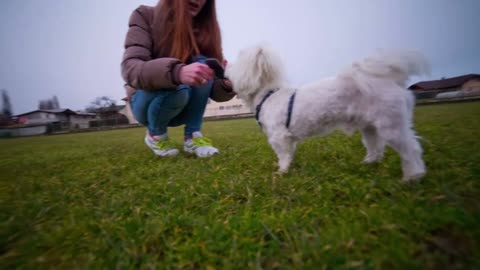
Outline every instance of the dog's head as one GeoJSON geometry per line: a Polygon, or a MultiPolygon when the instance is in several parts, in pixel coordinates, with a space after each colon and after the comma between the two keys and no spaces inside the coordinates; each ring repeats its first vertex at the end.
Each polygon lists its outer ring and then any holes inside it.
{"type": "Polygon", "coordinates": [[[284,80],[283,71],[283,67],[279,56],[271,49],[265,45],[261,45],[242,50],[239,54],[236,62],[227,66],[226,75],[231,81],[234,89],[240,98],[247,102],[251,102],[257,93],[261,92],[263,90],[269,90],[275,88],[280,87],[284,80]]]}

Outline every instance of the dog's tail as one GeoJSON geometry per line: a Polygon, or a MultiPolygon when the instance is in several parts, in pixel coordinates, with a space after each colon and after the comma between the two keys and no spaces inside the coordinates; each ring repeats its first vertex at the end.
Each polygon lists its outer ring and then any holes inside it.
{"type": "Polygon", "coordinates": [[[378,86],[378,81],[392,82],[404,89],[410,77],[416,75],[426,75],[430,74],[430,66],[424,55],[417,51],[399,50],[390,50],[386,51],[381,51],[374,55],[354,63],[342,74],[353,78],[363,91],[375,90],[378,86]]]}

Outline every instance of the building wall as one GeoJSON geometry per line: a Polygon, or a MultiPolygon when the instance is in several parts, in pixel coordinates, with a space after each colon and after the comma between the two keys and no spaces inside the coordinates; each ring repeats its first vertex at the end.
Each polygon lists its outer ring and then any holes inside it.
{"type": "Polygon", "coordinates": [[[51,115],[52,119],[56,119],[56,120],[64,122],[66,121],[70,121],[70,116],[65,114],[48,114],[51,115]]]}
{"type": "Polygon", "coordinates": [[[29,114],[22,117],[27,120],[22,124],[39,124],[56,123],[60,122],[69,124],[70,128],[89,128],[89,122],[96,119],[96,115],[83,115],[85,114],[76,115],[72,114],[70,115],[59,113],[36,112],[29,114]]]}
{"type": "Polygon", "coordinates": [[[36,112],[25,116],[27,120],[31,120],[46,119],[46,113],[40,112],[36,112]]]}
{"type": "Polygon", "coordinates": [[[83,129],[88,128],[90,127],[89,122],[96,119],[96,116],[84,115],[71,115],[70,118],[70,124],[71,128],[76,128],[83,129]]]}
{"type": "Polygon", "coordinates": [[[119,111],[119,113],[126,116],[129,122],[129,124],[138,124],[138,122],[133,115],[130,104],[130,102],[126,101],[126,105],[123,109],[119,111]]]}
{"type": "Polygon", "coordinates": [[[459,98],[464,96],[464,93],[461,91],[452,91],[450,92],[443,92],[436,95],[435,98],[440,99],[446,99],[455,98],[459,98]]]}
{"type": "Polygon", "coordinates": [[[51,122],[63,121],[67,121],[68,119],[66,116],[60,117],[56,114],[43,112],[36,112],[24,116],[25,119],[27,119],[25,123],[26,124],[46,123],[51,122]],[[66,119],[64,120],[61,119],[66,119]]]}
{"type": "Polygon", "coordinates": [[[22,136],[30,136],[46,134],[47,132],[47,125],[39,125],[41,126],[27,127],[13,128],[7,129],[3,129],[0,131],[10,134],[10,136],[15,136],[13,137],[22,136]]]}
{"type": "MultiPolygon", "coordinates": [[[[205,117],[209,117],[226,116],[231,115],[246,114],[251,113],[250,109],[237,97],[234,97],[232,100],[225,102],[218,103],[209,99],[204,116],[205,117]]],[[[118,112],[124,115],[128,118],[130,124],[138,124],[138,121],[134,117],[129,102],[126,102],[126,107],[118,112]]]]}
{"type": "Polygon", "coordinates": [[[463,84],[461,88],[462,92],[466,95],[480,95],[480,79],[472,79],[463,84]]]}
{"type": "Polygon", "coordinates": [[[207,117],[225,116],[230,115],[244,114],[251,113],[251,111],[237,96],[232,99],[232,100],[225,102],[218,103],[211,100],[209,100],[209,104],[207,106],[206,111],[204,116],[207,117]]]}

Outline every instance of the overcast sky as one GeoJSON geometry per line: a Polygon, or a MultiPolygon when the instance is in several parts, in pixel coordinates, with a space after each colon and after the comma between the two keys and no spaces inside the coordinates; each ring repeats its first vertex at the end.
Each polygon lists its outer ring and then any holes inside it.
{"type": "MultiPolygon", "coordinates": [[[[434,79],[471,73],[480,73],[480,15],[480,0],[367,0],[217,0],[217,10],[223,37],[224,54],[229,61],[234,61],[240,49],[261,42],[268,42],[281,53],[286,64],[290,82],[295,85],[302,84],[335,74],[340,68],[381,48],[404,48],[421,50],[430,60],[433,68],[432,76],[415,79],[434,79]]],[[[139,4],[154,5],[157,0],[0,0],[0,89],[7,89],[12,102],[14,114],[35,110],[39,100],[58,95],[61,107],[76,110],[83,109],[97,96],[111,96],[121,105],[124,96],[123,81],[120,75],[120,64],[123,52],[123,44],[130,14],[139,4]]]]}

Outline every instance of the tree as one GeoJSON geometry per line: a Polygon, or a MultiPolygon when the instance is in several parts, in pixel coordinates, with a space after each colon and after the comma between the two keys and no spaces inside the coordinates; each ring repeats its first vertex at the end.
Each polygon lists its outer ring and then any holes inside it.
{"type": "Polygon", "coordinates": [[[38,109],[41,110],[48,110],[52,109],[52,107],[49,101],[50,100],[40,100],[39,103],[38,109]]]}
{"type": "Polygon", "coordinates": [[[102,97],[98,97],[93,101],[86,107],[86,111],[90,113],[95,113],[100,120],[96,121],[95,125],[105,126],[103,125],[109,126],[121,124],[128,124],[128,119],[123,115],[118,113],[118,106],[116,106],[116,101],[109,97],[105,96],[100,96],[102,97]]]}
{"type": "Polygon", "coordinates": [[[53,104],[55,109],[60,109],[60,104],[58,99],[56,95],[54,95],[52,99],[53,104]]]}
{"type": "Polygon", "coordinates": [[[10,118],[12,115],[12,108],[11,104],[10,99],[6,90],[2,90],[2,113],[5,117],[10,118]]]}
{"type": "Polygon", "coordinates": [[[44,100],[40,100],[39,103],[38,109],[41,110],[51,110],[60,109],[60,107],[58,99],[56,96],[53,96],[52,98],[44,100]]]}
{"type": "Polygon", "coordinates": [[[87,112],[96,113],[101,112],[107,110],[116,106],[116,101],[109,97],[105,96],[100,96],[102,97],[98,97],[93,101],[91,102],[89,106],[87,106],[86,110],[87,112]]]}

